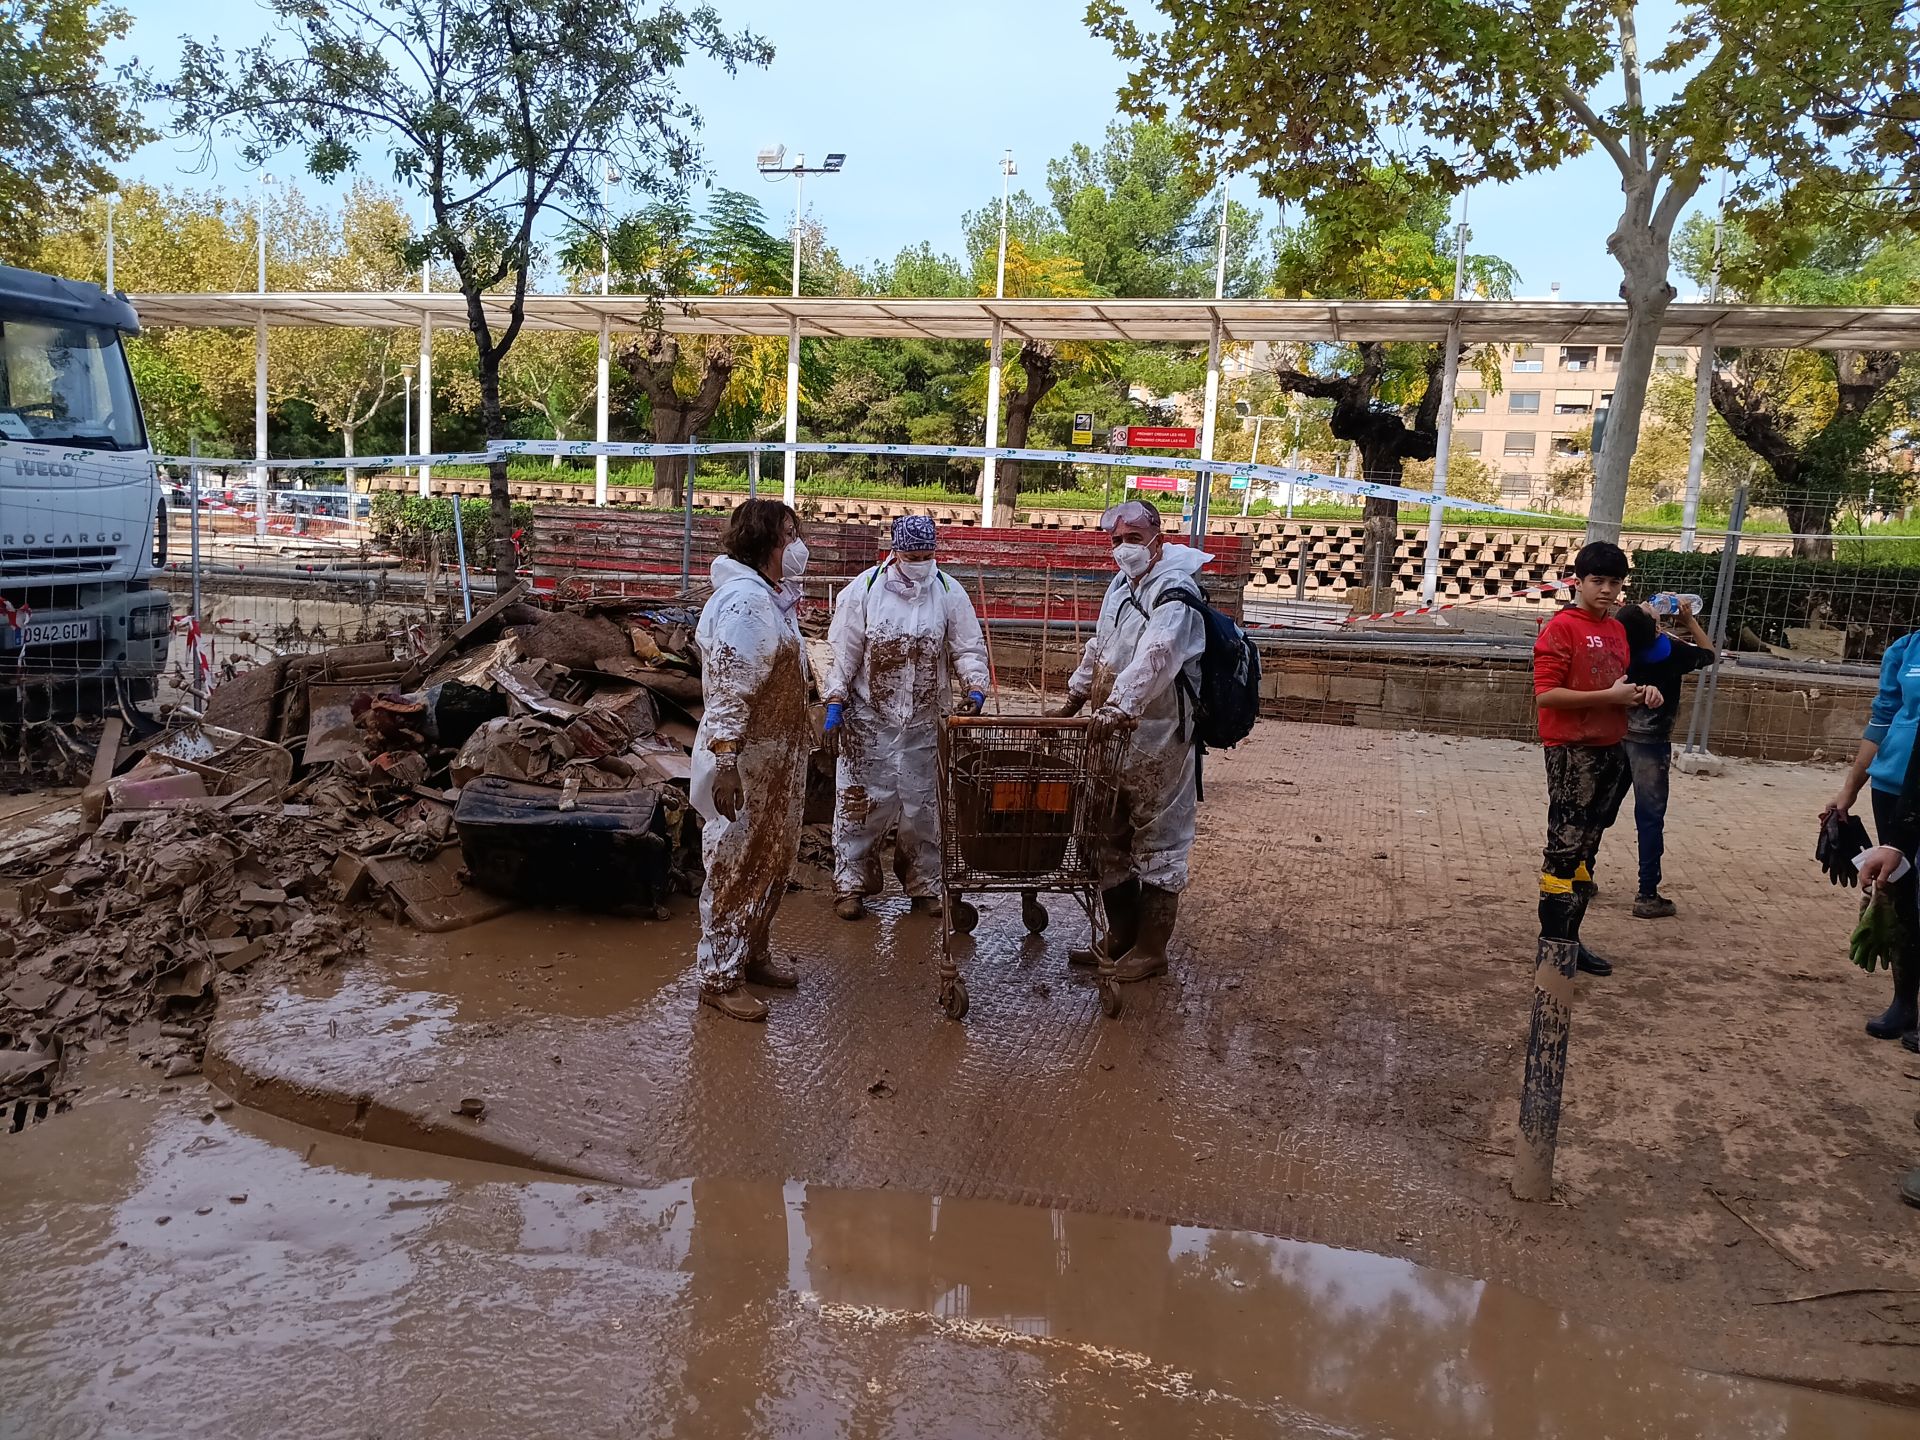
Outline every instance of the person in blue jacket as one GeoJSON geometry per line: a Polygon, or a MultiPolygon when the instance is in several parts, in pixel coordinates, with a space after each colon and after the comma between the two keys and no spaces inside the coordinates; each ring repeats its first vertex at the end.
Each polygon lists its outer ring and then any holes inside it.
{"type": "MultiPolygon", "coordinates": [[[[1920,819],[1904,813],[1899,802],[1920,727],[1920,631],[1899,638],[1885,651],[1878,690],[1860,746],[1837,796],[1821,812],[1822,822],[1835,813],[1850,813],[1863,787],[1870,784],[1874,828],[1881,846],[1912,856],[1920,845],[1920,819]]],[[[1917,871],[1911,869],[1891,887],[1891,897],[1908,942],[1893,969],[1894,994],[1891,1006],[1866,1023],[1867,1034],[1880,1039],[1900,1038],[1907,1049],[1920,1049],[1915,1027],[1920,1024],[1920,891],[1916,890],[1917,871]]]]}

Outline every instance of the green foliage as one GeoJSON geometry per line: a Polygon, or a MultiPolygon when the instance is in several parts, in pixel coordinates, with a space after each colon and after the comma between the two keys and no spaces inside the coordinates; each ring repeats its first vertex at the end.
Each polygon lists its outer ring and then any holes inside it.
{"type": "MultiPolygon", "coordinates": [[[[430,553],[432,536],[441,536],[441,554],[451,556],[453,549],[455,501],[450,497],[427,497],[391,491],[375,491],[370,497],[370,524],[375,539],[410,560],[424,561],[430,553]]],[[[494,527],[489,500],[476,496],[461,499],[460,523],[469,565],[482,566],[492,562],[494,527]]],[[[532,522],[532,505],[516,502],[510,509],[512,529],[523,530],[532,522]]]]}
{"type": "Polygon", "coordinates": [[[124,160],[155,134],[142,122],[139,106],[152,88],[136,64],[109,68],[102,59],[107,44],[126,38],[133,20],[125,10],[84,0],[0,0],[0,256],[19,257],[37,242],[47,221],[77,211],[89,198],[117,188],[108,163],[124,160]]]}
{"type": "MultiPolygon", "coordinates": [[[[1814,560],[1785,556],[1737,555],[1732,581],[1726,634],[1733,645],[1746,630],[1766,644],[1785,645],[1787,629],[1818,625],[1848,630],[1847,658],[1875,661],[1893,640],[1920,627],[1920,557],[1903,545],[1861,544],[1855,549],[1873,552],[1868,560],[1814,560]]],[[[1633,555],[1632,591],[1636,596],[1671,591],[1700,594],[1710,610],[1715,604],[1721,557],[1716,553],[1641,550],[1633,555]]]]}

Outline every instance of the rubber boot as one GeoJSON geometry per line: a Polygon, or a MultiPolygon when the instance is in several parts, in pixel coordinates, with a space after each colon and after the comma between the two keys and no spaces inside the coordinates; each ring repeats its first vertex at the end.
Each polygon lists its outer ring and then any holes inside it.
{"type": "Polygon", "coordinates": [[[765,1022],[770,1009],[766,1003],[738,988],[724,991],[711,990],[703,987],[700,992],[699,1003],[737,1020],[752,1022],[765,1022]]]}
{"type": "Polygon", "coordinates": [[[834,906],[835,914],[844,920],[857,921],[865,917],[866,911],[861,897],[852,893],[837,897],[834,906]]]}
{"type": "MultiPolygon", "coordinates": [[[[1104,946],[1117,959],[1123,957],[1133,948],[1138,928],[1141,885],[1137,878],[1131,878],[1102,892],[1102,901],[1107,923],[1104,946]]],[[[1103,956],[1098,948],[1078,948],[1069,951],[1069,965],[1082,968],[1098,967],[1103,956]]]]}
{"type": "Polygon", "coordinates": [[[1897,1039],[1914,1030],[1920,1019],[1920,967],[1904,960],[1894,965],[1894,1001],[1881,1015],[1866,1022],[1865,1031],[1875,1039],[1897,1039]]]}
{"type": "Polygon", "coordinates": [[[1177,920],[1179,893],[1144,884],[1140,893],[1138,932],[1130,953],[1116,965],[1114,978],[1121,983],[1132,983],[1165,974],[1168,965],[1167,948],[1177,920]]]}
{"type": "Polygon", "coordinates": [[[1580,972],[1600,977],[1611,976],[1614,968],[1609,961],[1599,956],[1579,941],[1579,931],[1590,901],[1597,893],[1597,887],[1592,880],[1575,880],[1574,885],[1574,910],[1572,924],[1572,936],[1577,944],[1577,968],[1580,972]]]}
{"type": "Polygon", "coordinates": [[[789,966],[782,965],[769,956],[747,962],[743,970],[743,979],[745,983],[771,988],[792,990],[798,988],[799,980],[797,972],[789,966]]]}
{"type": "Polygon", "coordinates": [[[938,917],[944,913],[944,904],[940,896],[915,896],[910,899],[910,913],[938,917]]]}

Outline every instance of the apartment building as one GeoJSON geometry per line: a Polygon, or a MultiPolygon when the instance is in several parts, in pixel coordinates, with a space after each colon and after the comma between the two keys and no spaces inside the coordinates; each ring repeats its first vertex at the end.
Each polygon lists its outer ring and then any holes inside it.
{"type": "MultiPolygon", "coordinates": [[[[1454,451],[1473,454],[1500,476],[1502,504],[1541,509],[1549,499],[1548,473],[1559,463],[1582,458],[1596,411],[1609,406],[1621,355],[1620,346],[1523,345],[1502,348],[1500,391],[1490,394],[1471,371],[1461,374],[1453,436],[1454,451]]],[[[1664,346],[1656,353],[1655,370],[1692,371],[1696,362],[1696,351],[1664,346]]],[[[1561,499],[1559,508],[1585,510],[1587,495],[1561,499]]]]}

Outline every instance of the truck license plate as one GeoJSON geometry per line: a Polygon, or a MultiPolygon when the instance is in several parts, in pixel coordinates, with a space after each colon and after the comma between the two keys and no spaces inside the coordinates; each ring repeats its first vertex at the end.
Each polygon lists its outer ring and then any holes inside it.
{"type": "Polygon", "coordinates": [[[22,629],[12,629],[11,634],[12,644],[30,647],[92,640],[96,634],[96,620],[92,616],[60,620],[32,620],[22,629]]]}

